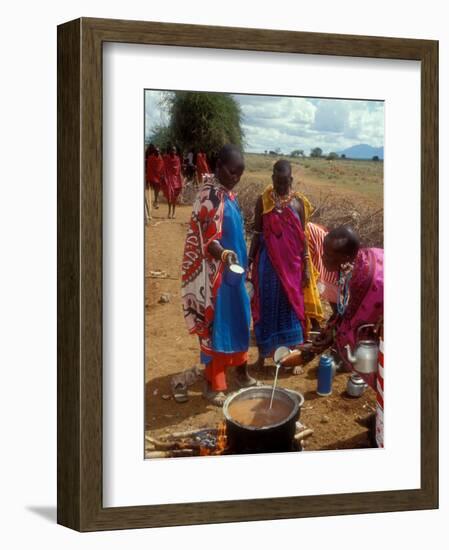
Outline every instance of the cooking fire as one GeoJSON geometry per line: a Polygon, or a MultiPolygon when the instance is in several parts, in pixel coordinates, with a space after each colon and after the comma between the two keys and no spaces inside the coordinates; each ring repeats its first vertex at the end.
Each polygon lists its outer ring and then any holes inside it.
{"type": "MultiPolygon", "coordinates": [[[[228,444],[227,430],[225,420],[219,424],[217,428],[204,428],[200,430],[195,430],[175,433],[164,436],[164,438],[157,439],[148,435],[145,436],[145,442],[146,458],[167,458],[201,456],[214,456],[230,454],[236,454],[228,444]]],[[[297,421],[295,425],[295,433],[293,438],[291,451],[301,451],[303,446],[303,441],[313,434],[313,430],[304,426],[301,422],[297,421]]]]}

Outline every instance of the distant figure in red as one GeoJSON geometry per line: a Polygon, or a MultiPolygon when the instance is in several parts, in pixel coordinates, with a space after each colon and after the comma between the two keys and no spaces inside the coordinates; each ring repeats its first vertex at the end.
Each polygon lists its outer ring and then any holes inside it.
{"type": "Polygon", "coordinates": [[[154,148],[147,157],[146,164],[146,176],[147,186],[151,187],[154,191],[154,208],[159,209],[158,200],[159,191],[164,184],[165,174],[165,169],[163,157],[161,156],[159,148],[154,148]]]}
{"type": "Polygon", "coordinates": [[[203,182],[203,175],[211,173],[210,169],[208,164],[207,157],[204,151],[200,150],[197,155],[196,162],[198,183],[201,185],[203,182]]]}
{"type": "Polygon", "coordinates": [[[178,197],[182,190],[183,182],[181,171],[181,161],[176,152],[176,147],[172,147],[169,154],[164,155],[163,159],[165,168],[165,183],[162,189],[167,200],[168,204],[168,218],[175,219],[175,209],[178,197]]]}

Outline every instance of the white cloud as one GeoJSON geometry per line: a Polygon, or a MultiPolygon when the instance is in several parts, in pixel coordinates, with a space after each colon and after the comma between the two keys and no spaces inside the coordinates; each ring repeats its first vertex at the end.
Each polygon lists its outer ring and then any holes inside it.
{"type": "MultiPolygon", "coordinates": [[[[307,155],[313,147],[321,147],[324,152],[339,151],[356,144],[366,143],[375,147],[383,146],[384,138],[384,102],[374,101],[251,95],[236,94],[235,98],[241,106],[242,114],[242,125],[245,133],[246,151],[258,152],[279,148],[286,153],[296,149],[303,149],[307,155]]],[[[160,101],[167,92],[147,91],[145,95],[146,136],[157,126],[168,122],[168,116],[160,101]]]]}
{"type": "Polygon", "coordinates": [[[347,102],[339,100],[319,100],[314,120],[313,129],[320,132],[327,132],[342,133],[347,125],[348,115],[348,107],[347,102]]]}
{"type": "Polygon", "coordinates": [[[145,90],[145,135],[146,137],[150,136],[153,131],[156,127],[168,124],[169,120],[168,112],[164,106],[164,101],[171,92],[155,90],[145,90]]]}

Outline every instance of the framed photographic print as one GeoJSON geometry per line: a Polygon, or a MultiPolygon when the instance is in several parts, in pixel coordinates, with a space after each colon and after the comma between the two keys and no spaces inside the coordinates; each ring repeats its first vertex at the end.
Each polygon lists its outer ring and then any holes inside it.
{"type": "Polygon", "coordinates": [[[438,42],[432,41],[81,18],[58,27],[58,523],[80,531],[244,521],[436,508],[438,504],[438,354],[437,350],[438,150],[438,42]]]}

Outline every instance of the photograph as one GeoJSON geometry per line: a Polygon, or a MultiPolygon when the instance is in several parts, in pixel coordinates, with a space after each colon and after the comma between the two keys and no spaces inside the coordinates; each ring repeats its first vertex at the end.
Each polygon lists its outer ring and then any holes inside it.
{"type": "Polygon", "coordinates": [[[145,459],[378,448],[384,448],[384,338],[384,101],[374,98],[299,97],[179,90],[144,89],[144,132],[142,145],[144,210],[142,217],[145,247],[145,459]]]}
{"type": "Polygon", "coordinates": [[[57,88],[57,523],[81,532],[202,525],[283,520],[348,521],[329,517],[365,514],[389,517],[391,512],[433,510],[439,507],[438,249],[438,54],[439,42],[428,29],[379,35],[375,29],[324,29],[255,28],[204,24],[82,17],[58,25],[57,88]]]}

